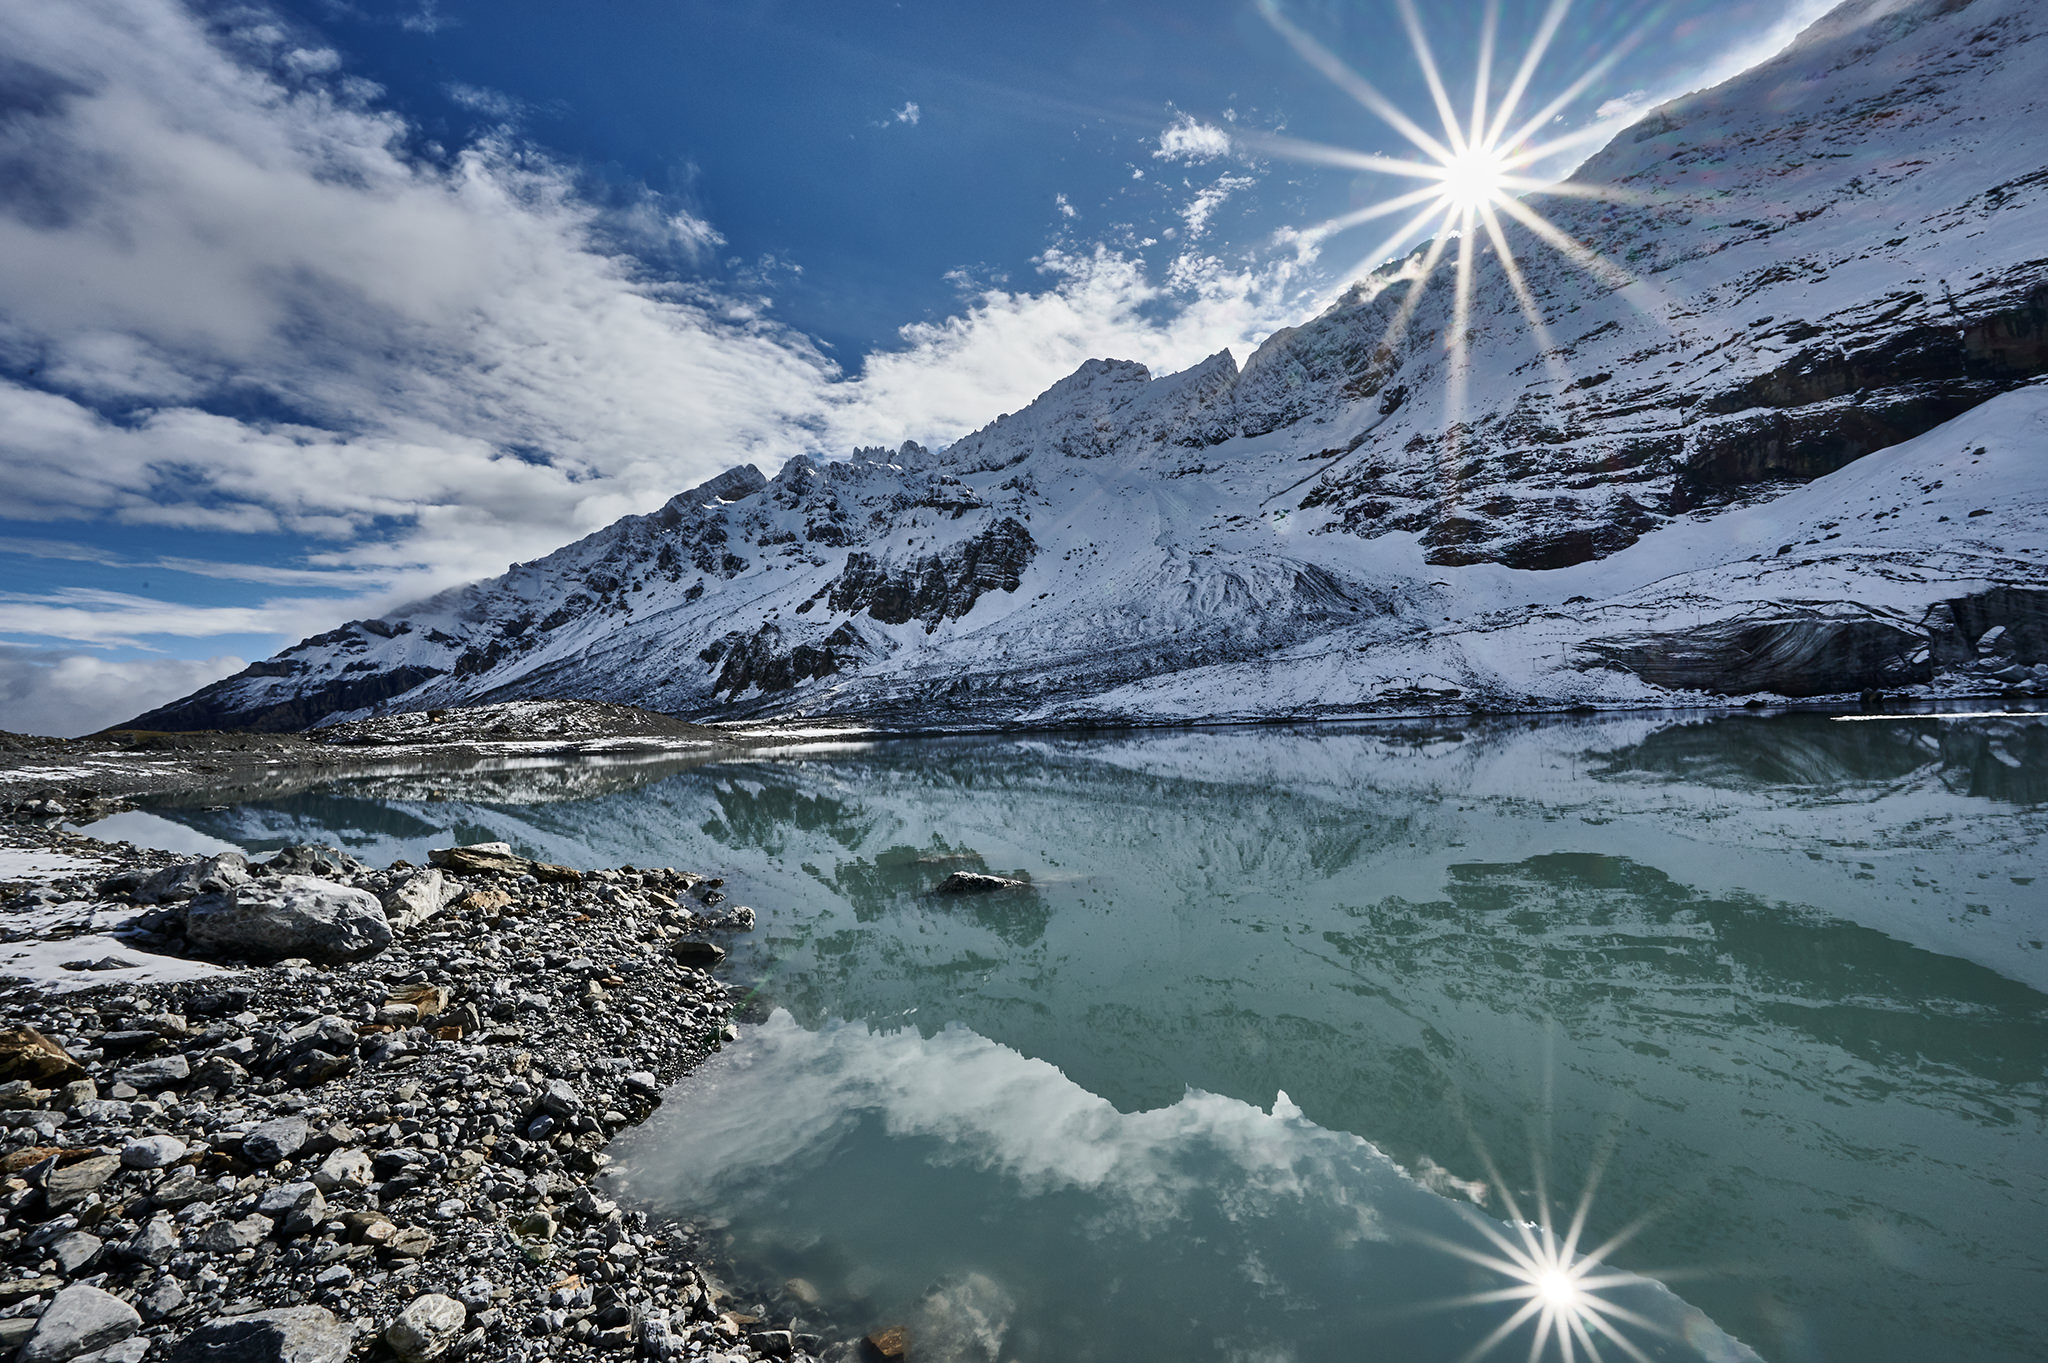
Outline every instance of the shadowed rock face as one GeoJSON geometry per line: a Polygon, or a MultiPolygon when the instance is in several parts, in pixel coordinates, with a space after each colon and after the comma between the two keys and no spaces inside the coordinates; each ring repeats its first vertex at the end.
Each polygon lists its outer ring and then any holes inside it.
{"type": "Polygon", "coordinates": [[[2048,285],[2042,285],[2017,304],[1953,326],[1912,326],[1852,350],[1833,337],[1807,348],[1781,366],[1698,403],[1699,422],[1688,432],[1683,465],[1671,499],[1674,511],[1711,503],[1754,483],[1811,481],[1867,454],[1913,438],[1997,395],[2048,371],[2048,285]]]}
{"type": "Polygon", "coordinates": [[[842,577],[832,586],[828,605],[835,613],[865,613],[886,624],[902,624],[914,619],[925,621],[929,633],[942,621],[964,617],[983,593],[992,590],[1015,592],[1036,548],[1028,531],[1016,519],[1005,517],[982,533],[944,553],[920,557],[906,564],[892,565],[869,552],[850,553],[842,577]]]}
{"type": "Polygon", "coordinates": [[[1688,631],[1641,635],[1592,642],[1581,651],[1595,664],[1628,671],[1658,686],[1727,695],[1769,692],[1788,697],[1804,697],[1913,684],[1931,679],[1933,672],[1924,634],[1876,619],[1788,618],[1718,622],[1688,631]]]}
{"type": "Polygon", "coordinates": [[[2019,588],[1997,588],[1946,602],[1931,612],[1925,624],[1930,629],[1936,660],[1952,664],[1967,664],[1995,656],[2026,665],[2048,661],[2048,591],[2019,588]],[[1986,644],[1994,629],[2001,632],[1986,644]]]}
{"type": "Polygon", "coordinates": [[[1648,633],[1590,642],[1578,651],[1583,665],[1624,670],[1660,686],[1731,696],[1767,691],[1792,698],[1912,685],[1931,680],[1938,673],[1976,674],[1994,681],[2020,680],[2022,672],[2048,660],[2048,591],[2001,587],[1939,603],[1914,628],[1881,618],[1825,618],[1808,614],[1739,618],[1683,631],[1648,633]]]}
{"type": "Polygon", "coordinates": [[[277,662],[259,662],[186,698],[136,717],[120,728],[180,731],[212,729],[236,729],[273,733],[296,732],[310,727],[329,714],[372,706],[442,674],[440,669],[410,666],[344,678],[302,691],[287,700],[253,710],[240,703],[236,683],[252,677],[277,675],[277,662]]]}
{"type": "Polygon", "coordinates": [[[790,642],[781,628],[767,624],[750,636],[733,633],[703,651],[704,662],[722,665],[713,692],[733,697],[753,686],[764,692],[786,691],[804,682],[828,677],[868,657],[874,650],[850,621],[845,623],[818,642],[790,642]]]}

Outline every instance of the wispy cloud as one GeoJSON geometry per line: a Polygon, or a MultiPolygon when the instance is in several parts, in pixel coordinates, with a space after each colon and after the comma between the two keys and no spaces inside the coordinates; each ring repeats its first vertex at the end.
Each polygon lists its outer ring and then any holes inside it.
{"type": "Polygon", "coordinates": [[[1183,112],[1158,135],[1158,147],[1151,154],[1156,159],[1191,163],[1211,160],[1230,155],[1233,149],[1230,134],[1220,127],[1202,122],[1183,112]]]}
{"type": "Polygon", "coordinates": [[[418,7],[400,17],[399,24],[403,30],[430,35],[454,26],[458,22],[443,13],[437,0],[423,0],[418,7]]]}
{"type": "Polygon", "coordinates": [[[1063,247],[1044,256],[1034,291],[969,291],[959,316],[904,329],[900,345],[847,374],[808,339],[775,322],[765,291],[802,267],[782,259],[723,265],[724,281],[651,269],[655,256],[708,269],[725,240],[710,220],[675,206],[598,207],[578,195],[576,175],[501,129],[453,152],[420,152],[417,133],[357,81],[274,18],[243,8],[205,23],[175,0],[80,0],[62,5],[0,7],[0,96],[13,111],[0,135],[0,476],[14,520],[129,523],[298,536],[310,552],[281,576],[237,579],[311,588],[339,569],[361,598],[265,604],[233,618],[149,601],[11,600],[0,613],[0,631],[89,640],[318,628],[536,556],[731,465],[911,438],[942,444],[1021,404],[1089,357],[1137,358],[1164,373],[1299,319],[1298,262],[1243,262],[1193,283],[1156,281],[1117,252],[1063,247]],[[33,374],[6,357],[39,356],[33,374]]]}
{"type": "Polygon", "coordinates": [[[921,117],[920,106],[912,100],[893,112],[893,118],[895,122],[913,125],[919,124],[921,117]]]}
{"type": "Polygon", "coordinates": [[[459,105],[492,118],[510,122],[523,116],[526,106],[523,102],[501,91],[463,83],[450,83],[442,87],[449,98],[459,105]]]}
{"type": "Polygon", "coordinates": [[[174,556],[132,557],[102,547],[67,541],[30,537],[0,536],[0,554],[52,560],[81,562],[120,569],[133,574],[156,572],[183,574],[211,579],[273,585],[356,590],[383,584],[388,575],[337,569],[299,568],[207,560],[174,556]]]}
{"type": "Polygon", "coordinates": [[[1191,242],[1206,234],[1210,219],[1216,210],[1234,193],[1250,186],[1256,182],[1248,176],[1223,176],[1211,185],[1201,189],[1183,209],[1181,215],[1186,227],[1187,240],[1191,242]]]}
{"type": "Polygon", "coordinates": [[[332,597],[270,599],[250,605],[209,606],[176,604],[128,593],[86,588],[66,588],[44,594],[0,592],[0,634],[136,649],[152,649],[151,636],[168,636],[197,639],[234,635],[303,635],[332,620],[336,606],[332,597]]]}

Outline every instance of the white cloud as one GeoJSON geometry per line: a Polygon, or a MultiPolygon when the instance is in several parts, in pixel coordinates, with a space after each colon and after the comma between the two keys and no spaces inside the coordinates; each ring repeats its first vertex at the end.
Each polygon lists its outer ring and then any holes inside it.
{"type": "Polygon", "coordinates": [[[297,536],[310,547],[303,569],[362,596],[264,605],[232,619],[141,601],[11,600],[0,629],[99,641],[156,633],[317,629],[538,555],[731,465],[904,439],[942,444],[1021,404],[1088,358],[1113,354],[1169,370],[1298,319],[1291,261],[1160,287],[1115,252],[1047,254],[1039,293],[980,290],[957,317],[904,329],[902,346],[846,376],[806,338],[774,323],[762,291],[801,268],[795,261],[727,262],[727,284],[650,274],[648,255],[707,259],[725,240],[707,219],[653,202],[603,212],[576,195],[573,175],[502,132],[432,159],[364,83],[295,54],[313,50],[278,24],[248,21],[223,40],[175,0],[82,0],[0,9],[0,45],[16,60],[0,81],[23,83],[0,140],[0,353],[44,356],[35,381],[0,379],[0,481],[15,519],[91,520],[297,536]]]}
{"type": "Polygon", "coordinates": [[[668,222],[675,241],[692,257],[705,257],[726,243],[726,238],[707,221],[686,211],[674,213],[668,222]]]}
{"type": "Polygon", "coordinates": [[[1594,111],[1596,119],[1604,120],[1634,115],[1647,106],[1649,96],[1646,90],[1639,88],[1605,101],[1594,111]]]}
{"type": "Polygon", "coordinates": [[[69,737],[83,735],[122,722],[242,669],[247,664],[240,657],[222,656],[201,660],[159,659],[115,661],[77,652],[0,646],[0,730],[69,737]]]}
{"type": "Polygon", "coordinates": [[[921,111],[919,106],[915,101],[907,103],[901,108],[894,111],[892,116],[895,122],[913,125],[918,124],[921,118],[921,111]]]}
{"type": "Polygon", "coordinates": [[[1184,208],[1181,215],[1186,225],[1188,241],[1192,242],[1205,234],[1211,216],[1232,194],[1253,184],[1254,179],[1244,176],[1223,176],[1211,185],[1199,191],[1184,208]]]}
{"type": "Polygon", "coordinates": [[[1184,113],[1158,135],[1159,146],[1151,155],[1156,159],[1193,163],[1210,160],[1229,155],[1232,149],[1231,135],[1223,129],[1200,121],[1184,113]]]}
{"type": "Polygon", "coordinates": [[[522,101],[497,90],[461,83],[450,83],[443,87],[449,98],[460,105],[499,120],[512,121],[521,116],[525,107],[522,101]]]}
{"type": "Polygon", "coordinates": [[[1073,206],[1065,193],[1057,193],[1055,197],[1055,205],[1062,217],[1069,220],[1073,219],[1078,216],[1077,211],[1073,206]]]}
{"type": "Polygon", "coordinates": [[[146,647],[145,636],[154,635],[201,639],[226,635],[287,634],[297,638],[333,620],[336,604],[333,597],[279,598],[248,605],[211,606],[176,604],[128,593],[86,588],[64,588],[41,594],[0,592],[0,634],[71,640],[89,644],[123,647],[146,647]]]}
{"type": "Polygon", "coordinates": [[[399,23],[401,28],[407,31],[430,35],[453,26],[458,22],[442,13],[437,0],[423,0],[418,9],[400,18],[399,23]]]}
{"type": "Polygon", "coordinates": [[[987,423],[998,411],[1015,411],[1089,358],[1137,359],[1159,375],[1186,368],[1227,345],[1242,357],[1276,327],[1300,320],[1302,271],[1293,258],[1258,269],[1215,268],[1155,283],[1140,260],[1100,246],[1083,253],[1049,249],[1037,263],[1050,287],[1034,292],[987,288],[955,317],[903,327],[904,349],[871,355],[830,426],[837,448],[898,441],[908,434],[930,443],[956,437],[987,423]]]}

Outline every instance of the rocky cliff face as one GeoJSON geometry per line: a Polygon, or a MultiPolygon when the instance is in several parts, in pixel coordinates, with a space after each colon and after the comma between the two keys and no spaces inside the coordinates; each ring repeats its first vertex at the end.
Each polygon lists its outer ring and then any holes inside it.
{"type": "Polygon", "coordinates": [[[560,694],[619,700],[690,716],[831,712],[914,726],[1345,714],[1421,706],[1599,703],[2048,684],[2039,602],[2048,587],[2048,484],[2037,457],[2048,428],[2048,15],[2027,0],[1850,0],[1764,67],[1654,113],[1591,160],[1578,176],[1622,197],[1539,199],[1570,255],[1513,222],[1505,234],[1543,327],[1529,324],[1493,242],[1474,239],[1469,307],[1460,314],[1448,269],[1424,274],[1431,247],[1375,270],[1317,318],[1271,337],[1240,368],[1227,352],[1167,378],[1125,361],[1091,361],[1039,400],[944,449],[861,450],[844,460],[793,459],[771,478],[746,465],[505,576],[327,633],[134,723],[147,727],[286,727],[430,705],[560,694]]]}

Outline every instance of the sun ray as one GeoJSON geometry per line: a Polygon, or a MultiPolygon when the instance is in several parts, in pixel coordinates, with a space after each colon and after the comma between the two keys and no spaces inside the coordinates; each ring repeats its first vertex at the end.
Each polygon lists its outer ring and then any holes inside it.
{"type": "Polygon", "coordinates": [[[1446,240],[1444,233],[1453,210],[1446,210],[1431,240],[1422,262],[1401,304],[1383,332],[1379,347],[1390,349],[1398,347],[1403,340],[1445,248],[1446,240]]]}
{"type": "Polygon", "coordinates": [[[1515,1331],[1523,1322],[1542,1310],[1540,1300],[1532,1299],[1503,1321],[1460,1359],[1458,1363],[1477,1363],[1515,1331]]]}
{"type": "Polygon", "coordinates": [[[1627,204],[1640,204],[1654,201],[1648,193],[1619,186],[1573,181],[1551,182],[1505,173],[1500,177],[1501,189],[1542,195],[1548,197],[1579,199],[1627,204]]]}
{"type": "Polygon", "coordinates": [[[1500,144],[1505,129],[1570,7],[1571,0],[1553,0],[1550,5],[1486,133],[1488,143],[1500,144]]]}
{"type": "Polygon", "coordinates": [[[1490,142],[1486,135],[1488,90],[1494,55],[1494,49],[1499,21],[1499,0],[1487,0],[1483,16],[1471,114],[1467,140],[1470,146],[1489,146],[1490,142]]]}
{"type": "Polygon", "coordinates": [[[1482,220],[1511,289],[1537,343],[1538,351],[1553,380],[1563,388],[1569,384],[1570,376],[1551,341],[1547,326],[1521,268],[1506,239],[1491,204],[1482,211],[1482,220]]]}
{"type": "Polygon", "coordinates": [[[1462,443],[1458,431],[1464,419],[1464,404],[1469,379],[1471,311],[1475,257],[1472,227],[1473,209],[1467,205],[1460,213],[1459,244],[1452,322],[1444,343],[1451,356],[1446,399],[1447,454],[1455,457],[1462,443]]]}
{"type": "Polygon", "coordinates": [[[1618,62],[1642,40],[1650,28],[1647,20],[1623,38],[1553,99],[1501,140],[1509,145],[1518,145],[1562,111],[1595,83],[1606,76],[1618,62]]]}
{"type": "Polygon", "coordinates": [[[1440,141],[1420,127],[1365,79],[1315,39],[1295,25],[1280,11],[1278,0],[1257,0],[1257,9],[1261,15],[1305,61],[1404,136],[1420,150],[1441,160],[1453,155],[1440,141]]]}
{"type": "MultiPolygon", "coordinates": [[[[1510,171],[1517,170],[1564,152],[1593,145],[1612,136],[1610,131],[1597,124],[1559,135],[1546,141],[1535,143],[1526,141],[1501,144],[1515,149],[1503,155],[1503,161],[1510,171]]],[[[1547,184],[1555,182],[1541,179],[1538,183],[1547,184]]]]}
{"type": "Polygon", "coordinates": [[[1467,145],[1417,12],[1412,0],[1397,0],[1397,5],[1407,31],[1419,66],[1422,71],[1454,155],[1466,151],[1467,145]]]}
{"type": "Polygon", "coordinates": [[[1618,291],[1642,284],[1635,275],[1609,260],[1596,251],[1570,237],[1519,201],[1503,197],[1498,205],[1568,258],[1614,290],[1618,291]]]}
{"type": "Polygon", "coordinates": [[[1351,212],[1303,230],[1320,239],[1379,218],[1385,217],[1421,202],[1424,206],[1420,213],[1411,218],[1398,235],[1390,238],[1378,254],[1369,255],[1365,260],[1367,268],[1377,266],[1399,247],[1400,239],[1412,234],[1414,229],[1443,211],[1440,193],[1433,188],[1416,191],[1351,212]]]}
{"type": "MultiPolygon", "coordinates": [[[[1440,206],[1433,198],[1421,211],[1405,221],[1399,228],[1361,258],[1359,264],[1345,274],[1349,277],[1376,268],[1402,250],[1402,244],[1408,240],[1430,220],[1441,212],[1440,206]]],[[[1404,196],[1403,206],[1413,202],[1413,196],[1404,196]]]]}
{"type": "Polygon", "coordinates": [[[1600,1353],[1585,1322],[1575,1315],[1568,1319],[1568,1324],[1580,1342],[1590,1363],[1603,1363],[1600,1353]]]}
{"type": "Polygon", "coordinates": [[[1441,181],[1444,173],[1442,165],[1383,156],[1277,134],[1246,131],[1232,133],[1232,142],[1249,149],[1300,161],[1333,165],[1348,169],[1365,170],[1417,179],[1441,181]]]}
{"type": "Polygon", "coordinates": [[[1605,1298],[1588,1296],[1585,1300],[1583,1316],[1590,1323],[1610,1319],[1631,1324],[1648,1331],[1670,1337],[1671,1332],[1659,1322],[1605,1298]]]}

